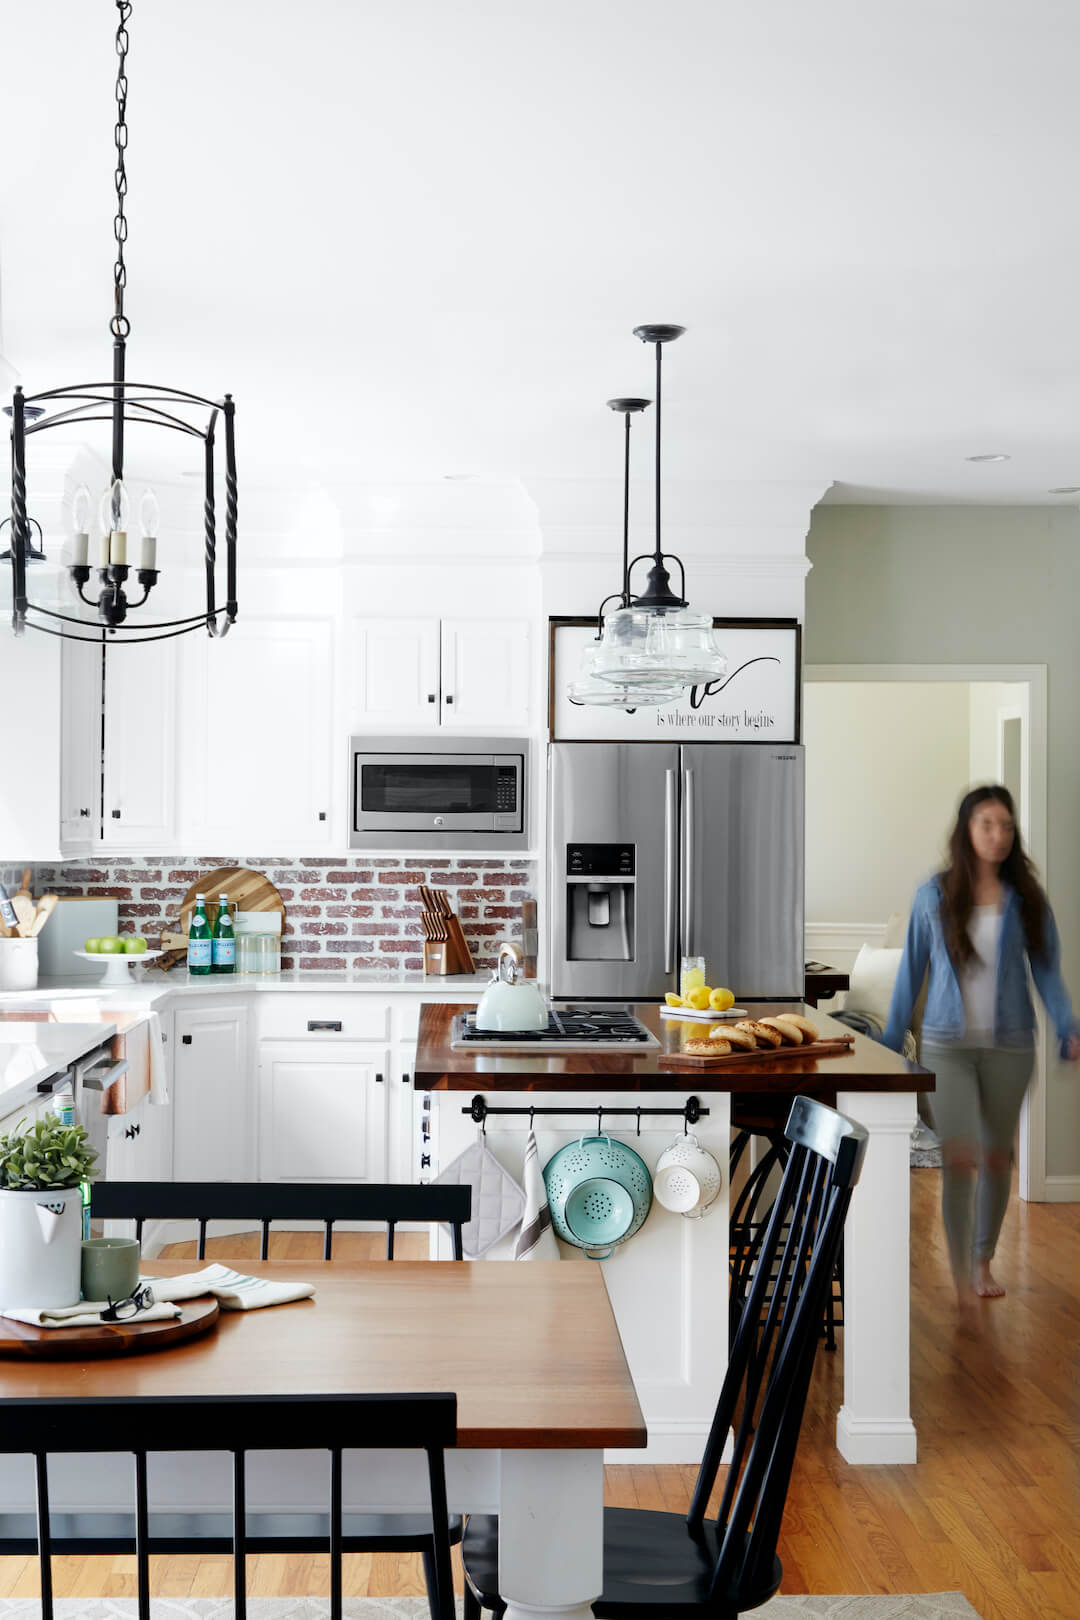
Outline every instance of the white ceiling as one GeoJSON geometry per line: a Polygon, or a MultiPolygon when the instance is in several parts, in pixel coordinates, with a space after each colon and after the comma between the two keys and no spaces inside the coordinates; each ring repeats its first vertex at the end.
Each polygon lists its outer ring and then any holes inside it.
{"type": "MultiPolygon", "coordinates": [[[[1044,502],[1050,486],[1080,484],[1080,221],[1075,204],[1080,131],[1080,7],[1059,0],[481,0],[327,0],[311,8],[276,0],[135,0],[129,61],[129,376],[236,396],[242,474],[270,481],[603,478],[619,473],[619,427],[603,407],[610,394],[651,392],[651,355],[630,337],[639,321],[677,321],[690,330],[666,356],[665,467],[671,478],[835,481],[832,499],[1044,502]],[[964,456],[1001,450],[1011,461],[973,466],[964,456]]],[[[105,0],[7,5],[0,23],[0,107],[19,140],[0,160],[1,346],[28,390],[107,375],[110,361],[114,5],[105,0]]]]}

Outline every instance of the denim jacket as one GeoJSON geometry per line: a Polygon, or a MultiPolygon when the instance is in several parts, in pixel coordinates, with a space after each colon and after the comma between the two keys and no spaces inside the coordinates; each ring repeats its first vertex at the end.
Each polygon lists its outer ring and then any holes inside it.
{"type": "MultiPolygon", "coordinates": [[[[881,1042],[899,1052],[929,966],[928,994],[922,1026],[922,1042],[933,1044],[962,1044],[965,1032],[965,1017],[960,984],[945,942],[941,915],[942,889],[936,876],[918,888],[914,901],[901,960],[893,992],[888,1023],[881,1042]]],[[[1059,936],[1052,913],[1047,908],[1045,949],[1039,956],[1028,957],[1017,893],[1006,884],[997,960],[994,1041],[997,1046],[1022,1049],[1034,1046],[1035,1016],[1029,985],[1027,965],[1057,1033],[1062,1055],[1069,1037],[1077,1031],[1069,995],[1061,977],[1059,936]]]]}

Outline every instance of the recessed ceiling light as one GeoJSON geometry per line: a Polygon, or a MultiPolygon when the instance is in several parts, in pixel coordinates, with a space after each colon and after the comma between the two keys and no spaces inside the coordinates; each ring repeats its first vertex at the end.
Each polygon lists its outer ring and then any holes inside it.
{"type": "Polygon", "coordinates": [[[1011,459],[1010,455],[1003,453],[987,453],[968,456],[965,459],[970,462],[977,463],[1004,462],[1011,459]]]}
{"type": "Polygon", "coordinates": [[[1068,495],[1080,493],[1080,486],[1060,486],[1048,490],[1048,493],[1055,495],[1068,495]]]}

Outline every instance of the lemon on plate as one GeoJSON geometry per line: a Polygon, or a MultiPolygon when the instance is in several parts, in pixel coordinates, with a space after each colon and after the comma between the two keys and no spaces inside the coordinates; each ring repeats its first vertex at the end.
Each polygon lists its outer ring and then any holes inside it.
{"type": "Polygon", "coordinates": [[[735,998],[732,990],[722,987],[712,988],[709,997],[709,1007],[716,1012],[724,1012],[728,1010],[734,1005],[735,998]]]}
{"type": "Polygon", "coordinates": [[[712,991],[706,984],[690,990],[684,999],[684,1004],[698,1011],[709,1010],[712,991]]]}

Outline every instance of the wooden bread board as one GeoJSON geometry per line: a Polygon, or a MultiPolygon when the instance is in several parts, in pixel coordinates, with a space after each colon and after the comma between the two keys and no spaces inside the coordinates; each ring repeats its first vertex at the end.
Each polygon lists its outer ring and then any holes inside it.
{"type": "Polygon", "coordinates": [[[218,896],[224,892],[240,911],[275,912],[282,917],[282,932],[284,927],[285,906],[280,894],[265,874],[250,869],[233,867],[216,869],[201,876],[188,890],[180,904],[180,929],[183,934],[188,931],[197,893],[206,895],[208,915],[212,921],[218,906],[218,896]]]}
{"type": "Polygon", "coordinates": [[[137,1319],[69,1328],[42,1328],[0,1316],[0,1357],[14,1356],[41,1359],[84,1359],[147,1352],[186,1341],[213,1328],[219,1317],[220,1307],[215,1297],[182,1302],[180,1317],[141,1323],[137,1319]]]}
{"type": "Polygon", "coordinates": [[[852,1035],[819,1040],[799,1046],[767,1047],[751,1051],[736,1049],[713,1056],[679,1052],[663,1053],[657,1057],[657,1064],[712,1068],[720,1066],[758,1062],[764,1060],[805,1057],[836,1056],[851,1052],[856,1038],[852,1035]]]}

